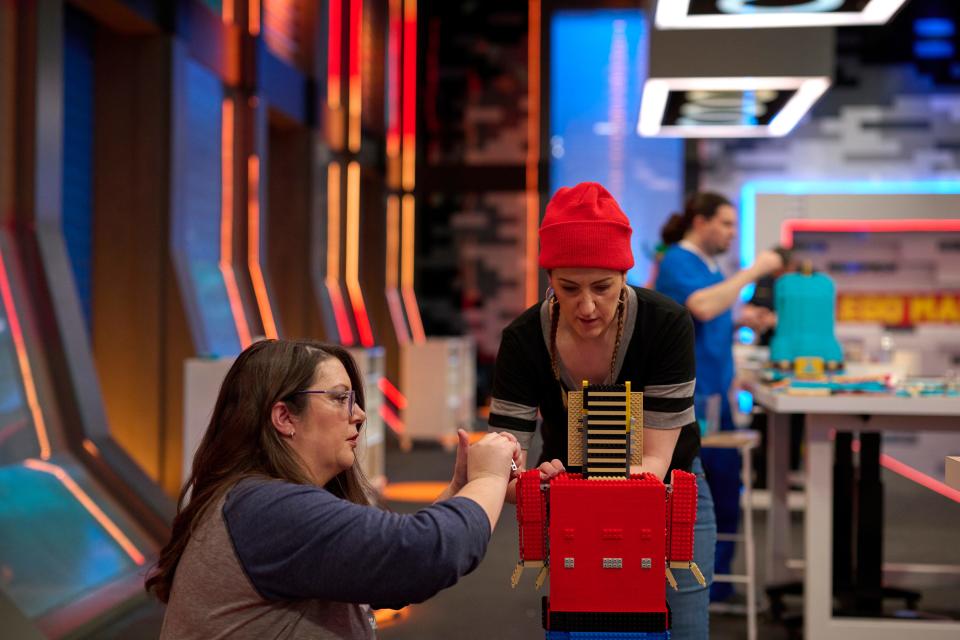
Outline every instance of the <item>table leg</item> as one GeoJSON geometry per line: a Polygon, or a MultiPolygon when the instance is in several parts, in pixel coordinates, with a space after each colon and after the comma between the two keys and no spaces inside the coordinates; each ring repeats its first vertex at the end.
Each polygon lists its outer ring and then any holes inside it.
{"type": "Polygon", "coordinates": [[[788,503],[789,444],[790,440],[789,414],[768,412],[767,447],[767,486],[770,496],[770,505],[767,516],[765,572],[767,586],[781,584],[789,580],[792,576],[787,567],[790,551],[790,517],[788,503]]]}
{"type": "Polygon", "coordinates": [[[833,463],[833,444],[830,438],[831,429],[829,416],[812,414],[806,417],[806,501],[805,526],[804,636],[808,640],[820,640],[828,636],[831,621],[833,604],[832,583],[833,513],[832,509],[833,463]]]}
{"type": "Polygon", "coordinates": [[[881,481],[879,460],[881,436],[878,432],[860,432],[860,470],[857,490],[858,502],[856,584],[858,596],[857,607],[860,612],[879,616],[883,612],[882,587],[883,540],[883,490],[881,481]]]}

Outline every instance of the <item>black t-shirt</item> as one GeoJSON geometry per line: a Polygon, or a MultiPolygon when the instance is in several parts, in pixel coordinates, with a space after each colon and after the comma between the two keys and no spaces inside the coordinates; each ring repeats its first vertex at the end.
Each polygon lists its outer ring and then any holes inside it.
{"type": "MultiPolygon", "coordinates": [[[[664,429],[682,428],[669,469],[688,470],[699,452],[700,438],[693,407],[695,375],[694,327],[688,310],[662,294],[646,289],[629,287],[623,335],[616,365],[618,385],[630,380],[633,390],[643,390],[643,428],[664,429]]],[[[549,352],[549,312],[546,301],[542,301],[528,309],[504,330],[495,368],[489,424],[492,429],[512,432],[527,450],[536,430],[538,409],[542,417],[543,452],[538,463],[555,458],[567,463],[567,412],[563,405],[560,387],[553,374],[549,352]]],[[[561,361],[561,380],[567,390],[579,389],[581,385],[572,379],[561,361]]]]}

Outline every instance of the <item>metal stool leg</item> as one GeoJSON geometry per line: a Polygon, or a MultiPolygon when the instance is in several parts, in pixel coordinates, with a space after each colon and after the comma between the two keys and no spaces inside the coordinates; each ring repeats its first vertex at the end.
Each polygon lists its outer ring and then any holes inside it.
{"type": "Polygon", "coordinates": [[[756,587],[755,546],[753,526],[752,479],[751,447],[740,447],[742,462],[742,478],[744,489],[745,507],[743,511],[745,563],[746,572],[748,640],[757,640],[757,598],[756,587]]]}

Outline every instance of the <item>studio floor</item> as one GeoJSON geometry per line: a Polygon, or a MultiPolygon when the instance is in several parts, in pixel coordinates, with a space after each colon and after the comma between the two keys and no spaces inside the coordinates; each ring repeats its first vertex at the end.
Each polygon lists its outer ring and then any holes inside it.
{"type": "MultiPolygon", "coordinates": [[[[515,509],[507,504],[490,544],[486,557],[476,571],[426,603],[409,607],[400,618],[383,623],[378,635],[383,640],[459,639],[464,640],[514,640],[544,637],[540,621],[540,592],[534,590],[534,571],[525,572],[517,589],[510,589],[510,575],[517,561],[517,535],[515,509]]],[[[885,561],[900,563],[940,563],[960,566],[960,505],[884,469],[885,505],[885,561]]],[[[888,576],[887,583],[916,589],[922,593],[919,606],[922,616],[960,618],[960,574],[946,575],[888,576]]],[[[453,454],[436,446],[422,445],[407,453],[390,450],[386,470],[391,482],[447,480],[453,465],[453,454]]],[[[133,640],[158,637],[163,613],[160,605],[144,601],[83,636],[88,638],[133,640]]],[[[711,638],[722,640],[747,638],[744,616],[711,612],[711,638]]],[[[761,613],[758,626],[758,638],[774,640],[796,637],[798,626],[792,631],[761,613]]],[[[754,514],[757,543],[759,576],[763,575],[765,512],[761,509],[754,514]]],[[[802,555],[802,510],[792,511],[792,541],[796,558],[802,555]]],[[[422,505],[394,502],[388,506],[400,512],[412,511],[422,505]]],[[[799,599],[788,600],[789,612],[798,615],[803,605],[799,599]]],[[[904,604],[892,601],[887,604],[890,614],[904,604]]],[[[742,570],[743,554],[738,552],[735,570],[742,570]]],[[[740,586],[737,599],[742,602],[744,591],[740,586]]],[[[762,493],[755,502],[762,503],[762,493]]]]}

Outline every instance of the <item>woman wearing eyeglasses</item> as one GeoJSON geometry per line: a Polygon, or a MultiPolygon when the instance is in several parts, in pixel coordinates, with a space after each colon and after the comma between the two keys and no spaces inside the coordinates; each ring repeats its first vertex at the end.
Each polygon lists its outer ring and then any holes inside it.
{"type": "Polygon", "coordinates": [[[453,480],[438,502],[412,515],[392,514],[369,505],[369,492],[354,454],[365,418],[362,379],[349,353],[338,347],[312,342],[269,340],[253,344],[238,357],[223,382],[210,423],[194,459],[192,473],[181,493],[171,536],[145,586],[168,605],[160,638],[373,638],[374,634],[368,606],[397,608],[426,599],[478,566],[499,516],[513,460],[520,458],[517,440],[508,434],[489,434],[469,448],[462,432],[453,480]]]}

